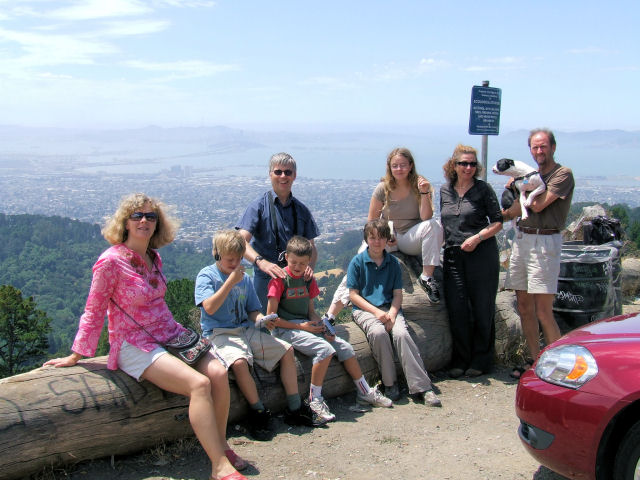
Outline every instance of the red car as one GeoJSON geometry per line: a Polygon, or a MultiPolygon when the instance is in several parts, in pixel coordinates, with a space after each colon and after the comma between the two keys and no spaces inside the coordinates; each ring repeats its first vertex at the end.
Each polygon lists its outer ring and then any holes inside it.
{"type": "Polygon", "coordinates": [[[634,313],[610,318],[586,325],[571,332],[546,348],[541,354],[533,367],[522,375],[516,392],[516,412],[521,422],[518,432],[525,447],[536,460],[550,469],[569,478],[631,480],[640,478],[640,313],[634,313]]]}

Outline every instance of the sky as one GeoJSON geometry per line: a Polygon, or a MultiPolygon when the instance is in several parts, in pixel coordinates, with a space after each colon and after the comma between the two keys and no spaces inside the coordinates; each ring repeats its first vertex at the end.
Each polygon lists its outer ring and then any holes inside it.
{"type": "Polygon", "coordinates": [[[326,128],[330,130],[369,128],[403,129],[468,125],[471,88],[485,80],[502,91],[500,132],[543,125],[566,132],[605,129],[640,130],[640,29],[640,1],[541,1],[530,3],[515,1],[327,0],[320,2],[265,0],[0,0],[0,125],[106,128],[131,128],[153,125],[166,127],[227,125],[261,128],[326,128]]]}

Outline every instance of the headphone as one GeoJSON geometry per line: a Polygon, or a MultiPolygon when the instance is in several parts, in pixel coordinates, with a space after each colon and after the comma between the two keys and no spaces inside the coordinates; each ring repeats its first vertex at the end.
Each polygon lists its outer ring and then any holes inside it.
{"type": "Polygon", "coordinates": [[[220,255],[219,255],[216,241],[214,236],[213,245],[214,243],[213,252],[214,260],[216,261],[220,261],[221,259],[220,255]]]}

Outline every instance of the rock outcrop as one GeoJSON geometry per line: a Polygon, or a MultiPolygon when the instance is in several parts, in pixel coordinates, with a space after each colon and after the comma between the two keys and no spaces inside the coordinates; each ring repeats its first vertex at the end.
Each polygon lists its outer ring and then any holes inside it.
{"type": "Polygon", "coordinates": [[[640,296],[640,259],[636,258],[626,258],[622,260],[622,294],[624,298],[629,298],[634,299],[640,296]]]}

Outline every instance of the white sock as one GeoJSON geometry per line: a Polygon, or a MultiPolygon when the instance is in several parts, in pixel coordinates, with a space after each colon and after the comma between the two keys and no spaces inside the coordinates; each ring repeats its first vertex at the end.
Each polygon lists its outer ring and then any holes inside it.
{"type": "Polygon", "coordinates": [[[427,274],[422,273],[420,276],[421,279],[426,280],[432,277],[425,275],[427,274]]]}
{"type": "Polygon", "coordinates": [[[312,401],[319,398],[322,399],[322,386],[318,386],[311,384],[310,387],[310,396],[312,401]]]}
{"type": "Polygon", "coordinates": [[[361,394],[366,395],[370,393],[371,392],[371,388],[365,378],[363,374],[359,379],[355,380],[353,380],[355,385],[357,389],[361,394]]]}

